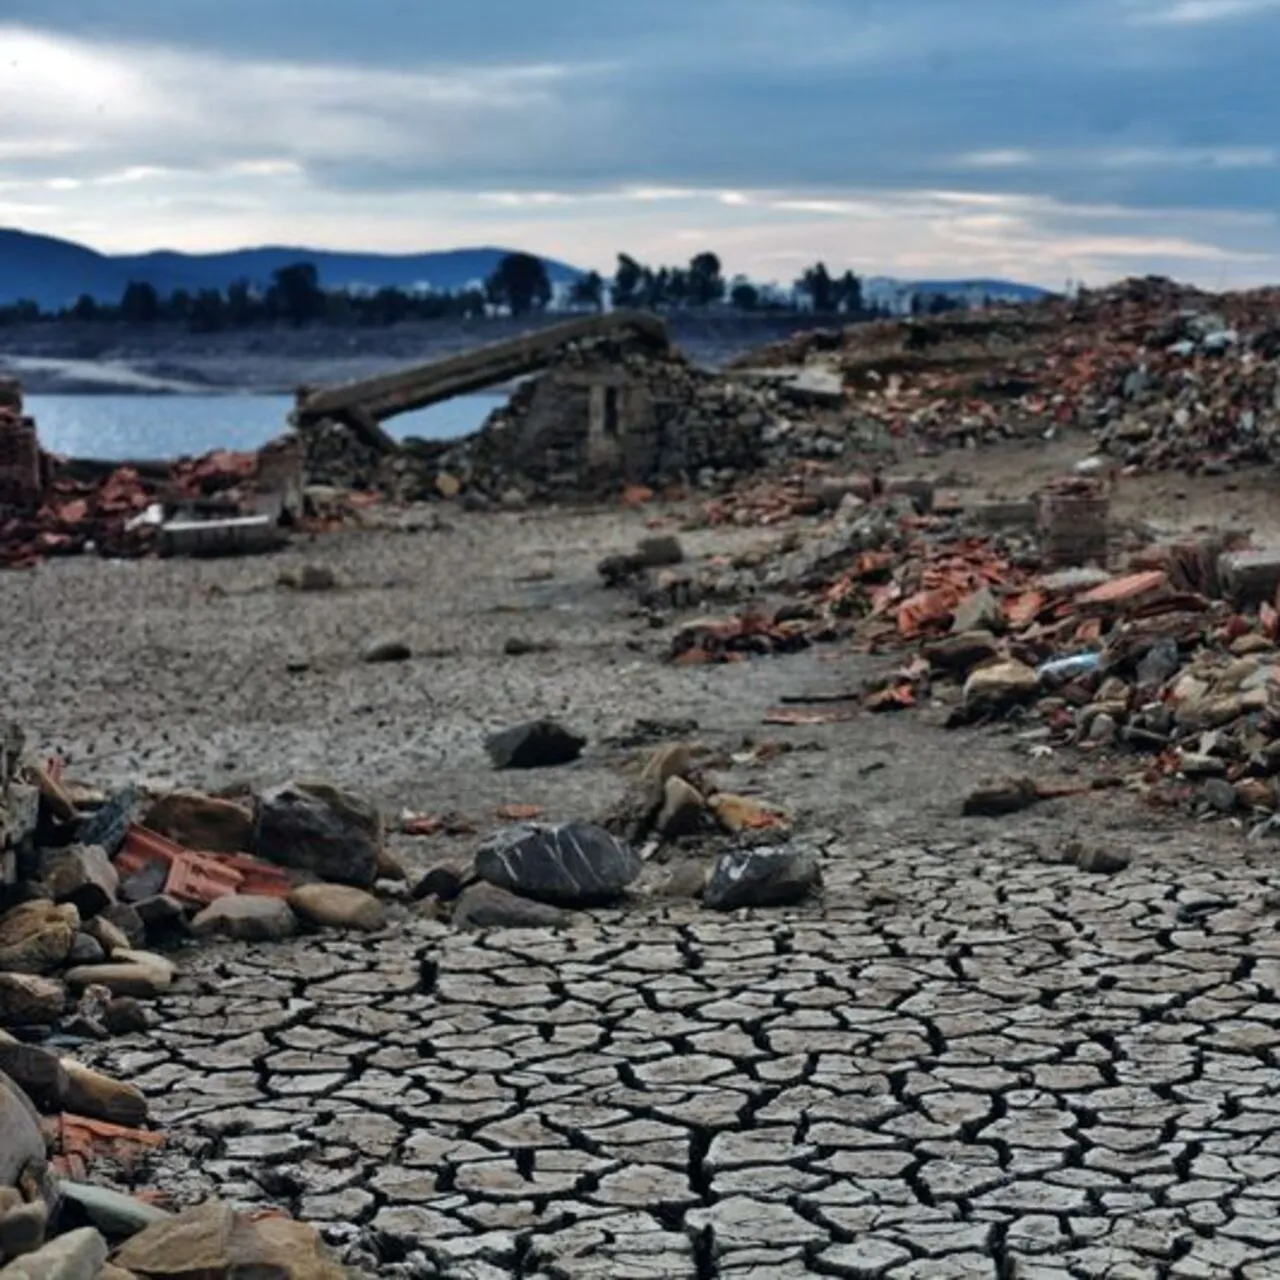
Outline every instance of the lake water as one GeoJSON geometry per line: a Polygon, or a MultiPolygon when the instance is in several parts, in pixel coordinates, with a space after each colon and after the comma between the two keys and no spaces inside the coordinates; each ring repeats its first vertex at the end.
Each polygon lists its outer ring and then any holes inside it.
{"type": "MultiPolygon", "coordinates": [[[[76,395],[26,395],[26,412],[36,420],[42,446],[50,452],[75,457],[147,460],[200,454],[219,448],[251,451],[285,431],[293,400],[291,396],[225,395],[76,395]]],[[[395,437],[415,436],[430,439],[453,439],[469,434],[481,426],[491,411],[507,402],[504,395],[478,394],[458,398],[387,422],[387,430],[395,437]]]]}

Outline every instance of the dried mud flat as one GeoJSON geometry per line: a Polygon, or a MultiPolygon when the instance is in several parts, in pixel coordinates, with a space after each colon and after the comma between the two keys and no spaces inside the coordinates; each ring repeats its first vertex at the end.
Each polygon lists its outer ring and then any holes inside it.
{"type": "MultiPolygon", "coordinates": [[[[641,897],[626,909],[580,913],[567,930],[458,933],[403,908],[384,935],[192,949],[148,1036],[115,1039],[87,1056],[146,1091],[168,1142],[142,1179],[190,1201],[212,1191],[237,1201],[280,1204],[323,1227],[359,1275],[472,1277],[1185,1277],[1280,1276],[1280,1102],[1276,1102],[1280,972],[1273,855],[1225,825],[1197,827],[1140,809],[1123,795],[1055,800],[996,823],[957,817],[966,788],[1009,765],[1010,736],[942,733],[923,718],[863,717],[834,725],[764,729],[762,715],[788,694],[856,683],[864,661],[840,649],[715,668],[675,670],[659,661],[666,641],[596,583],[595,561],[635,543],[642,517],[614,513],[457,516],[436,532],[337,535],[272,559],[211,564],[67,562],[0,579],[9,661],[0,680],[7,711],[81,772],[107,784],[152,776],[212,787],[314,774],[365,789],[387,809],[463,813],[483,830],[502,804],[536,803],[551,820],[590,816],[622,789],[636,720],[696,720],[691,736],[724,753],[768,737],[806,747],[720,776],[786,806],[824,863],[825,896],[806,907],[720,916],[687,902],[641,897]],[[485,732],[548,713],[591,738],[581,763],[539,773],[493,773],[482,751],[485,732]],[[1123,847],[1133,862],[1113,877],[1089,876],[1061,857],[1069,841],[1123,847]],[[336,570],[340,591],[301,595],[276,589],[279,571],[318,559],[336,570]],[[364,665],[360,649],[382,634],[407,641],[417,656],[405,665],[364,665]],[[506,657],[513,635],[554,647],[506,657]]],[[[440,837],[396,846],[411,868],[469,850],[468,840],[440,837]]],[[[718,530],[686,537],[691,553],[740,548],[759,532],[718,530]]]]}

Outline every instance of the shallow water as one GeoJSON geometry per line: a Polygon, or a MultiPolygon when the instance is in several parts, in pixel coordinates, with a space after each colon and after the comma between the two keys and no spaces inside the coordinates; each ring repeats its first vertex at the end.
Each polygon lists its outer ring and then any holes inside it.
{"type": "MultiPolygon", "coordinates": [[[[66,456],[138,460],[200,454],[218,448],[253,450],[286,429],[293,398],[286,395],[159,395],[27,395],[26,411],[35,418],[43,448],[66,456]]],[[[392,420],[386,425],[393,436],[444,439],[461,437],[477,429],[491,411],[506,401],[503,395],[483,394],[462,397],[392,420]]]]}

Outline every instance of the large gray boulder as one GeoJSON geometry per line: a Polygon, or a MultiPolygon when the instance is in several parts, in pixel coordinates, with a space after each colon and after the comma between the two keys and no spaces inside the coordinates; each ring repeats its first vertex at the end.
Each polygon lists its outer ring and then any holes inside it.
{"type": "Polygon", "coordinates": [[[255,828],[255,852],[261,857],[286,867],[310,871],[324,880],[366,888],[372,886],[376,879],[383,832],[378,809],[360,796],[320,782],[289,782],[265,792],[258,799],[255,828]]]}
{"type": "Polygon", "coordinates": [[[643,864],[632,848],[596,825],[578,822],[561,825],[520,824],[499,832],[487,840],[476,853],[475,871],[483,880],[527,897],[561,906],[586,906],[606,904],[619,898],[640,873],[643,864]]]}
{"type": "Polygon", "coordinates": [[[35,1107],[25,1093],[4,1074],[0,1074],[0,1187],[14,1187],[25,1168],[32,1163],[43,1165],[46,1158],[46,1146],[35,1107]]]}

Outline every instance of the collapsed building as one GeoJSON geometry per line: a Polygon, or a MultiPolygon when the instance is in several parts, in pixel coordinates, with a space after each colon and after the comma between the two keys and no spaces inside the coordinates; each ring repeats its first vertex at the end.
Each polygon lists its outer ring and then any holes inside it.
{"type": "Polygon", "coordinates": [[[771,415],[769,397],[759,389],[697,368],[671,345],[664,324],[652,317],[622,313],[558,326],[457,357],[329,391],[300,393],[293,420],[305,442],[308,478],[322,484],[385,488],[409,499],[466,490],[496,498],[514,488],[535,497],[599,496],[632,484],[652,487],[729,478],[762,463],[771,415]],[[392,441],[380,425],[386,418],[536,371],[538,376],[519,382],[508,404],[494,412],[478,431],[460,441],[392,441]]]}

